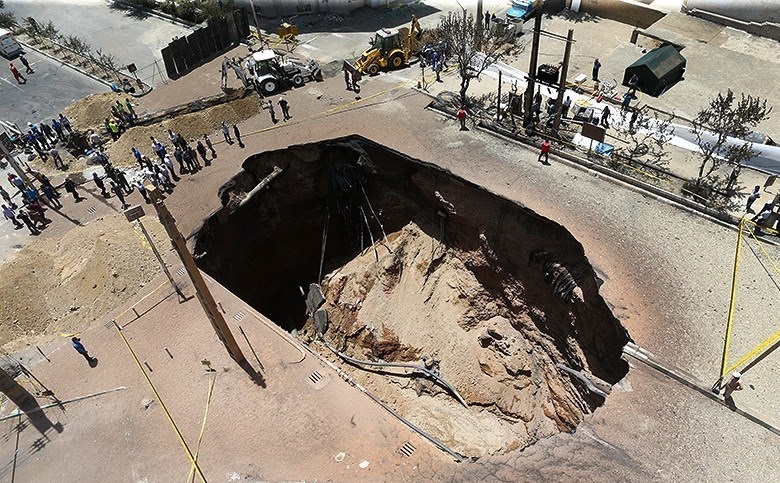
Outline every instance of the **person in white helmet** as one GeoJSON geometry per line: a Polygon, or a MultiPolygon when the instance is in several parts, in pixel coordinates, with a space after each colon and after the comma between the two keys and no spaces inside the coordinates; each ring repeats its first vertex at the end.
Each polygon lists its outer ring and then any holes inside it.
{"type": "Polygon", "coordinates": [[[738,372],[733,372],[730,379],[724,387],[724,399],[731,399],[731,394],[735,391],[742,390],[743,388],[741,381],[741,374],[738,372]]]}

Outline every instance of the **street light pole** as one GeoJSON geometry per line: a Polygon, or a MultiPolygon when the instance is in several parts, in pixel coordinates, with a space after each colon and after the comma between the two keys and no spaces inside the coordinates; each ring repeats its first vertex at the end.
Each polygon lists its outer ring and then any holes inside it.
{"type": "Polygon", "coordinates": [[[260,38],[259,30],[259,26],[255,7],[254,2],[254,0],[250,0],[250,4],[254,22],[256,29],[258,39],[259,38],[260,38]]]}
{"type": "Polygon", "coordinates": [[[0,149],[9,163],[20,178],[27,184],[29,184],[29,180],[24,170],[22,170],[15,155],[12,154],[14,147],[7,133],[3,132],[0,135],[0,149]]]}

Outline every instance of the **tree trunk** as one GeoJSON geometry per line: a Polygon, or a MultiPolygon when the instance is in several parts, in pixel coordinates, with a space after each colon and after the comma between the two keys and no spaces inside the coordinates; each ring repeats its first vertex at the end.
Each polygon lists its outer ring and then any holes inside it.
{"type": "Polygon", "coordinates": [[[470,78],[466,77],[461,79],[461,83],[460,92],[461,104],[466,107],[466,94],[469,86],[470,80],[470,78]]]}

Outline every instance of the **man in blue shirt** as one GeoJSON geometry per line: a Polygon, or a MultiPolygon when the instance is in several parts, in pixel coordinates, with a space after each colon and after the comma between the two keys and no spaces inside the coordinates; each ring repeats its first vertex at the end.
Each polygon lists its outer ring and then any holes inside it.
{"type": "Polygon", "coordinates": [[[87,361],[91,363],[96,360],[90,356],[78,337],[72,337],[71,342],[72,340],[72,347],[79,353],[84,356],[87,361]]]}

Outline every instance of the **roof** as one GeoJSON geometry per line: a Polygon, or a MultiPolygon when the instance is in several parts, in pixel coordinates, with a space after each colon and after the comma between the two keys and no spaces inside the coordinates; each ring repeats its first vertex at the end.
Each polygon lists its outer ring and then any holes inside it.
{"type": "Polygon", "coordinates": [[[672,45],[666,45],[652,50],[626,68],[628,70],[637,67],[644,66],[651,70],[656,77],[660,78],[681,65],[685,65],[687,61],[672,45]]]}
{"type": "Polygon", "coordinates": [[[398,30],[396,29],[390,29],[384,28],[379,30],[378,31],[377,29],[376,34],[384,38],[390,37],[398,34],[398,30]]]}
{"type": "Polygon", "coordinates": [[[276,58],[277,54],[272,50],[261,50],[263,51],[255,52],[252,56],[255,61],[261,61],[270,60],[276,58]]]}

